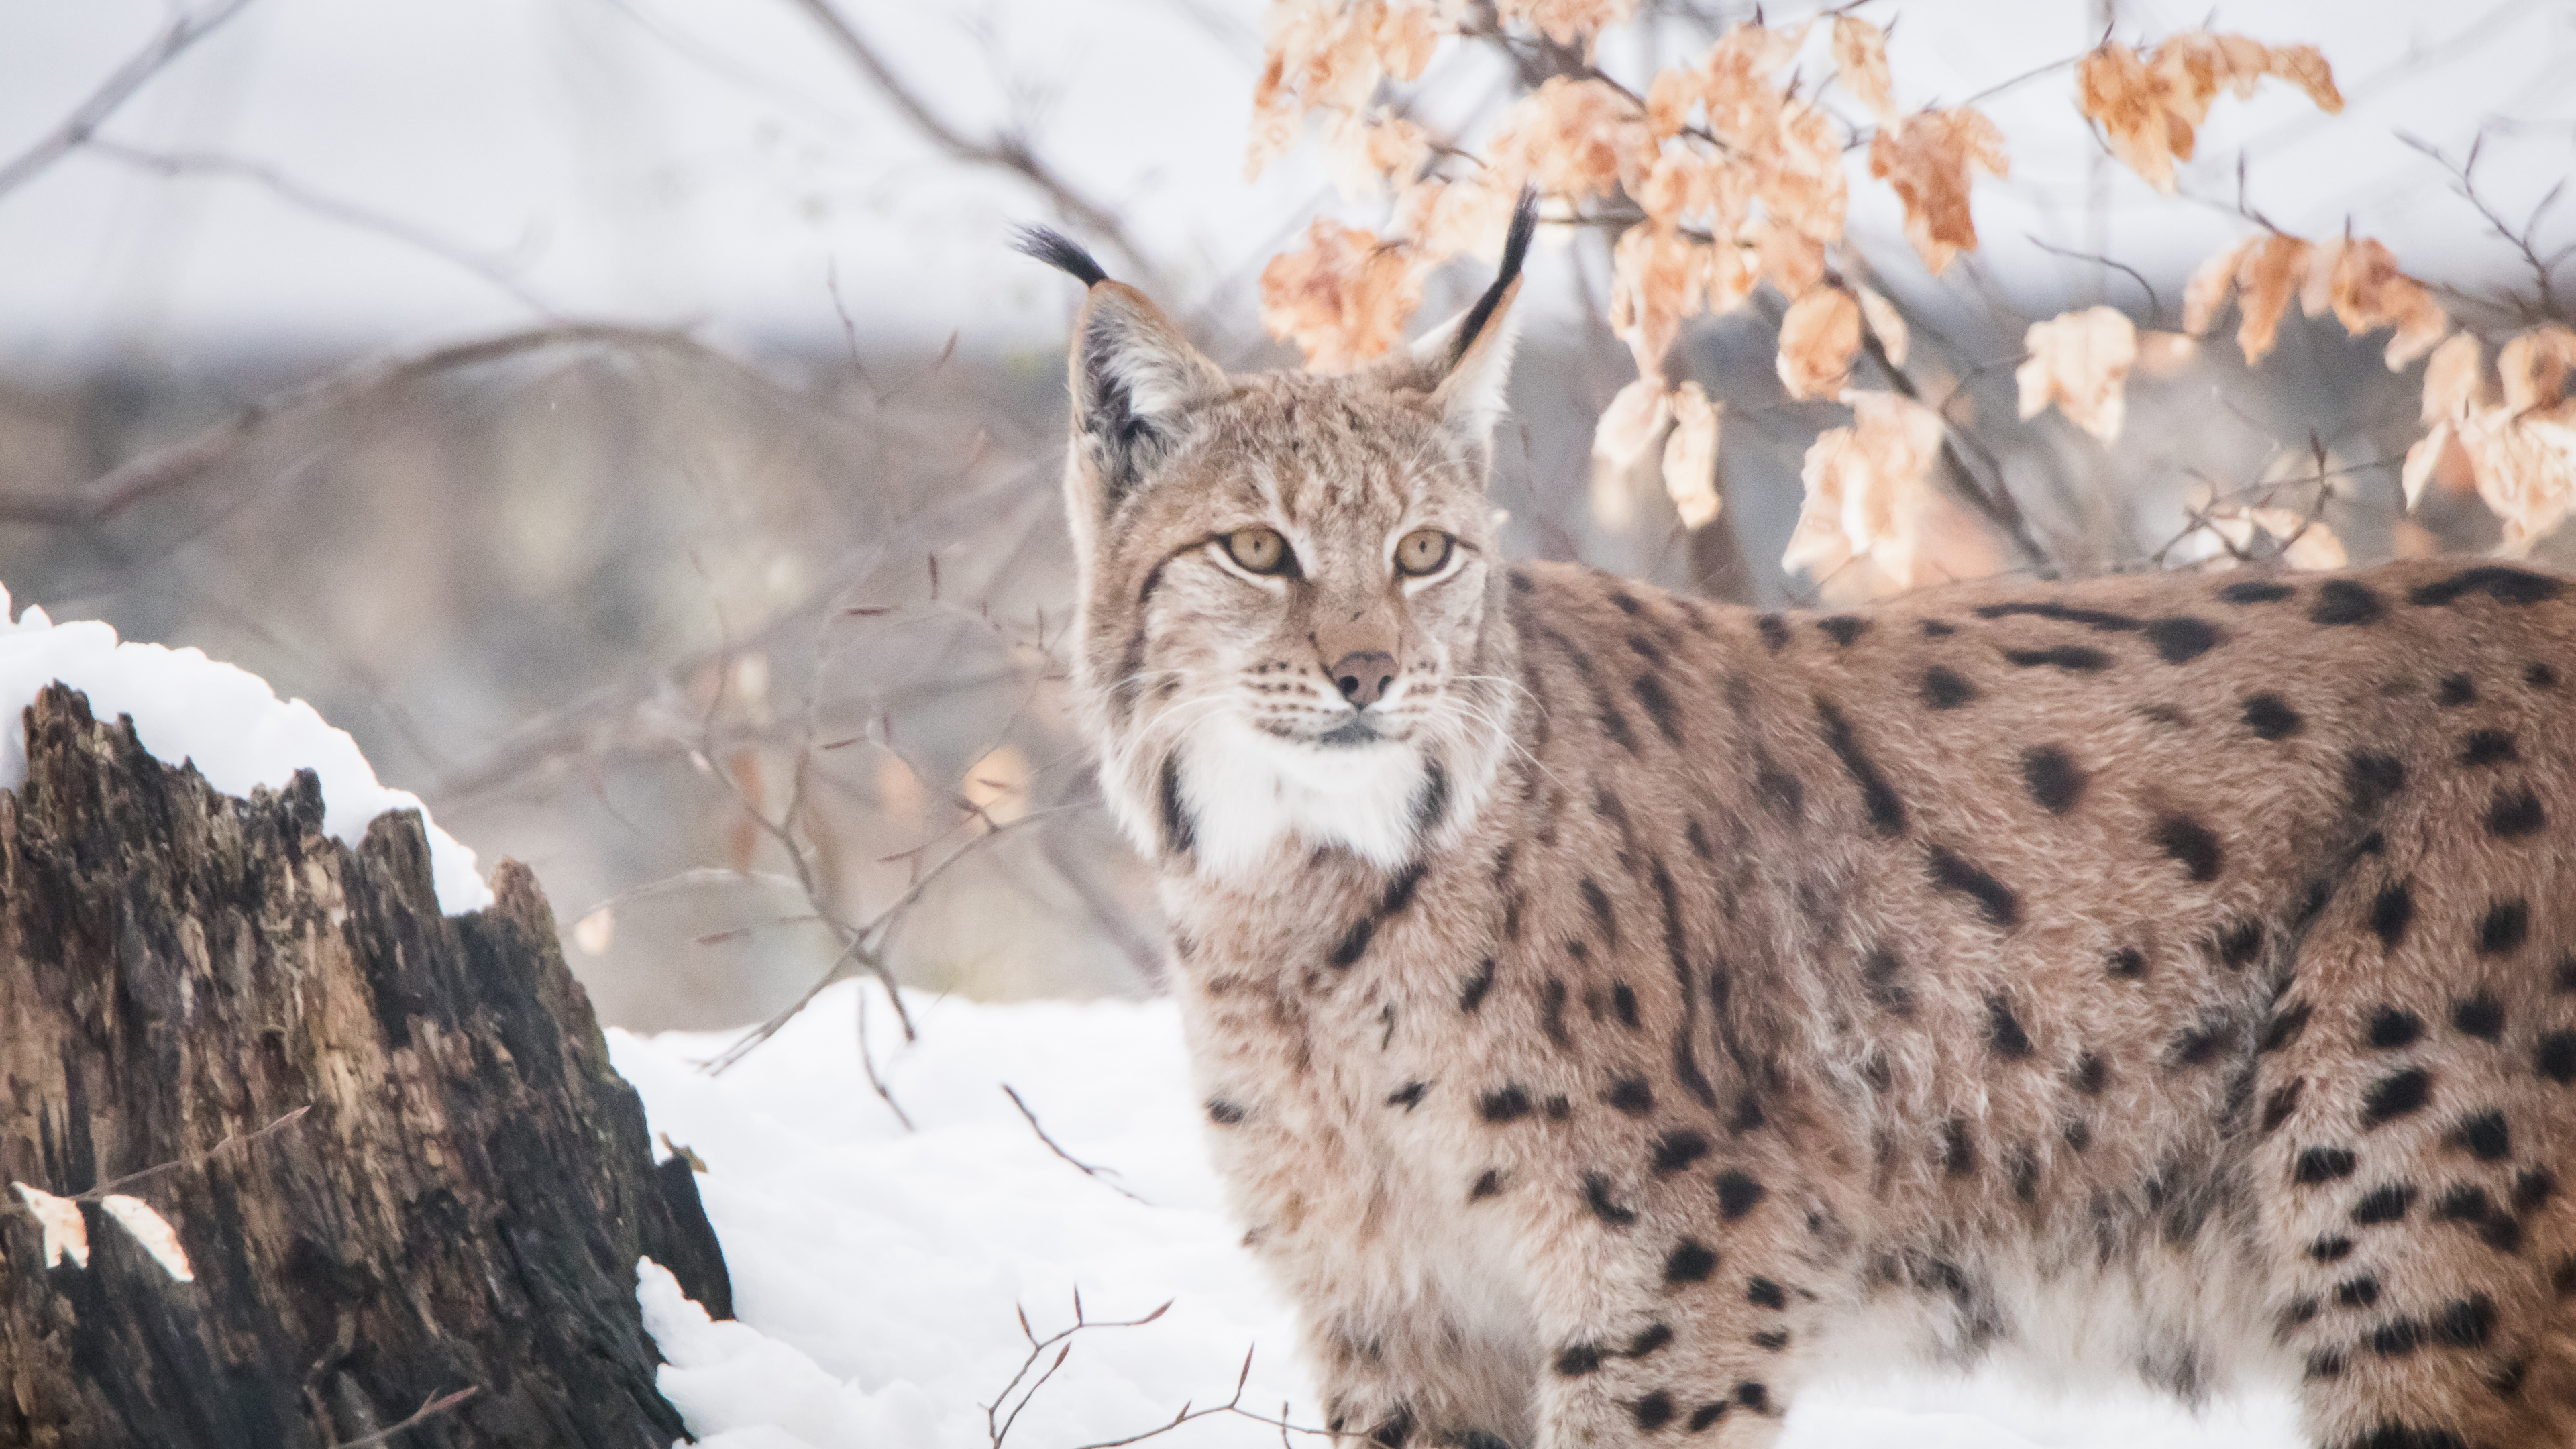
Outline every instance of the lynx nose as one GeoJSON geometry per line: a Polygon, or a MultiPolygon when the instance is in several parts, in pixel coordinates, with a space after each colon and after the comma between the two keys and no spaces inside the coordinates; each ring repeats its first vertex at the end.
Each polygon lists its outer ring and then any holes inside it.
{"type": "Polygon", "coordinates": [[[1378,701],[1393,681],[1395,661],[1392,655],[1383,651],[1355,651],[1345,655],[1331,667],[1330,673],[1344,698],[1363,709],[1378,701]]]}

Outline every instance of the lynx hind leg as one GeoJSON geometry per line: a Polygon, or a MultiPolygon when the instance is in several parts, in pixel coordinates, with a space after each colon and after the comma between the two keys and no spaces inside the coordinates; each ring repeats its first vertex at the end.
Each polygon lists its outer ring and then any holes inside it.
{"type": "Polygon", "coordinates": [[[2481,754],[2474,741],[2465,753],[2420,764],[2311,927],[2263,1037],[2254,1151],[2284,1341],[2306,1360],[2302,1395],[2311,1434],[2325,1449],[2495,1449],[2576,1443],[2576,1130],[2576,862],[2569,857],[2576,798],[2536,803],[2545,772],[2462,768],[2481,754]]]}

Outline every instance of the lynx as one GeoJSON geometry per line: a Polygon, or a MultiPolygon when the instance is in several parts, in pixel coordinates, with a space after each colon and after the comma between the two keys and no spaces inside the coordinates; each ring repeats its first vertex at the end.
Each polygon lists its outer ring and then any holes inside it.
{"type": "Polygon", "coordinates": [[[1819,1376],[1903,1357],[1955,1365],[2011,1349],[2059,1370],[2109,1368],[2195,1401],[2253,1376],[2292,1385],[2315,1444],[2380,1449],[2568,1444],[2576,1429],[2576,592],[2555,576],[2491,562],[2423,561],[2337,574],[2196,573],[1946,586],[1831,617],[1719,607],[1569,565],[1507,562],[1483,488],[1510,355],[1525,210],[1491,291],[1417,344],[1350,375],[1225,375],[1148,302],[1052,233],[1023,244],[1088,284],[1071,351],[1070,519],[1081,567],[1079,687],[1118,819],[1158,865],[1178,992],[1216,1156],[1255,1250],[1300,1309],[1328,1425],[1375,1446],[1764,1445],[1819,1376]]]}

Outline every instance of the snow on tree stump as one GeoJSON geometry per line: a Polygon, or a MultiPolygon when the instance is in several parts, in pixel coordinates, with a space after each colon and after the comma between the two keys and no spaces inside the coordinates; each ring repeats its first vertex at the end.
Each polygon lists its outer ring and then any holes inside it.
{"type": "Polygon", "coordinates": [[[615,1072],[587,1000],[563,963],[549,906],[525,866],[501,863],[492,908],[450,919],[439,910],[418,814],[381,816],[356,851],[321,833],[323,803],[315,776],[239,801],[145,752],[128,721],[97,723],[82,695],[55,684],[26,709],[27,782],[0,797],[0,1446],[328,1449],[415,1421],[382,1441],[407,1446],[666,1446],[685,1431],[653,1382],[658,1358],[633,1296],[639,1254],[663,1263],[712,1314],[730,1316],[726,1271],[684,1155],[655,1166],[639,1098],[615,1072]],[[181,1279],[95,1199],[112,1186],[171,1224],[193,1278],[181,1279]],[[13,1182],[70,1200],[86,1236],[86,1264],[46,1261],[43,1213],[13,1182]]]}

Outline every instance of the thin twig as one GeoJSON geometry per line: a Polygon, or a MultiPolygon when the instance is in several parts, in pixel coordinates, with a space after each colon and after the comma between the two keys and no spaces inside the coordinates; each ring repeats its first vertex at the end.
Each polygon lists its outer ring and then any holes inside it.
{"type": "Polygon", "coordinates": [[[2441,165],[2452,176],[2452,189],[2471,204],[2499,237],[2520,251],[2535,277],[2540,315],[2555,317],[2557,312],[2552,273],[2556,262],[2565,258],[2565,250],[2545,260],[2532,238],[2541,218],[2560,196],[2566,183],[2562,177],[2535,206],[2523,228],[2517,232],[2479,193],[2474,182],[2474,169],[2483,147],[2484,131],[2482,127],[2465,160],[2455,161],[2432,143],[2403,132],[2394,133],[2399,141],[2441,165]]]}
{"type": "Polygon", "coordinates": [[[958,160],[1014,172],[1046,195],[1070,223],[1120,253],[1140,271],[1139,282],[1159,276],[1159,268],[1110,209],[1086,195],[1037,155],[1020,135],[1004,132],[982,141],[971,138],[943,118],[898,75],[870,41],[826,0],[787,0],[810,17],[845,55],[921,133],[958,160]]]}
{"type": "Polygon", "coordinates": [[[388,1443],[395,1434],[420,1425],[432,1418],[452,1410],[478,1392],[477,1386],[468,1387],[425,1401],[421,1407],[403,1420],[358,1438],[336,1445],[333,1449],[359,1449],[388,1443]]]}
{"type": "MultiPolygon", "coordinates": [[[[181,1167],[203,1165],[225,1151],[269,1136],[301,1120],[312,1109],[309,1103],[284,1114],[253,1131],[230,1135],[202,1151],[151,1166],[68,1196],[67,1200],[83,1202],[97,1201],[134,1183],[181,1167]]],[[[0,1200],[0,1209],[24,1209],[14,1201],[0,1200]]]]}
{"type": "MultiPolygon", "coordinates": [[[[1135,1320],[1093,1321],[1086,1317],[1077,1288],[1074,1294],[1074,1323],[1042,1339],[1036,1335],[1023,1308],[1018,1320],[1031,1349],[1018,1369],[986,1409],[989,1449],[1001,1449],[1011,1428],[1039,1391],[1065,1364],[1077,1335],[1088,1329],[1140,1327],[1157,1321],[1174,1305],[1169,1301],[1135,1320]],[[1050,1350],[1055,1350],[1053,1361],[1038,1369],[1050,1350]]],[[[1276,1418],[1241,1407],[1256,1350],[1248,1348],[1232,1395],[1226,1403],[1200,1408],[1187,1404],[1168,1422],[1132,1435],[1085,1445],[1080,1449],[1118,1449],[1163,1435],[1193,1421],[1222,1415],[1237,1417],[1280,1429],[1284,1445],[1289,1432],[1332,1439],[1330,1430],[1294,1424],[1287,1417],[1287,1404],[1276,1418]]]]}
{"type": "Polygon", "coordinates": [[[1002,1084],[1001,1089],[1029,1124],[1039,1140],[1057,1156],[1091,1177],[1131,1200],[1148,1206],[1152,1205],[1144,1198],[1110,1180],[1118,1175],[1115,1170],[1097,1167],[1074,1157],[1048,1134],[1032,1110],[1010,1085],[1002,1084]]]}
{"type": "Polygon", "coordinates": [[[2041,239],[2034,234],[2026,233],[2024,238],[2031,244],[2046,252],[2071,259],[2090,262],[2122,272],[2138,283],[2145,292],[2149,302],[2151,320],[2162,316],[2161,301],[2150,281],[2136,268],[2106,256],[2056,246],[2041,239]]]}
{"type": "Polygon", "coordinates": [[[8,163],[0,165],[0,195],[4,195],[92,138],[96,130],[139,90],[186,51],[245,9],[252,0],[222,0],[199,13],[178,12],[143,48],[108,77],[57,126],[8,163]]]}

